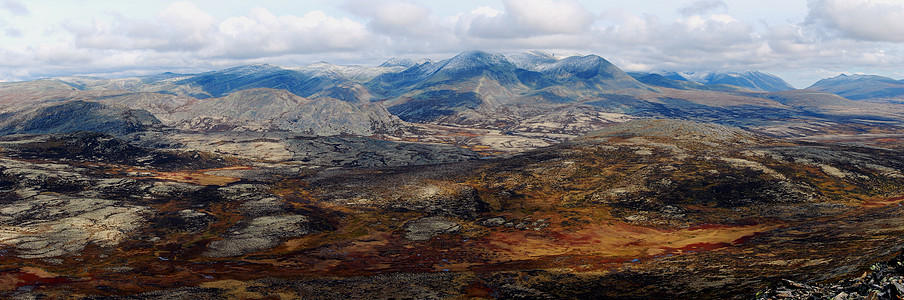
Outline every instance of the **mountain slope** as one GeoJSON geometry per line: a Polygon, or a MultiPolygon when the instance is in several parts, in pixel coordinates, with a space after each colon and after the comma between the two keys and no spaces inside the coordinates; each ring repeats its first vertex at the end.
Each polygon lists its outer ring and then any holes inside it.
{"type": "Polygon", "coordinates": [[[385,110],[381,105],[366,103],[357,106],[347,102],[327,97],[312,99],[300,97],[285,90],[263,89],[247,89],[235,92],[225,97],[204,99],[190,105],[182,107],[166,116],[174,127],[194,131],[288,131],[319,135],[334,135],[345,134],[369,136],[378,133],[392,132],[401,128],[401,122],[385,110]]]}
{"type": "Polygon", "coordinates": [[[13,113],[5,113],[0,116],[0,135],[17,134],[31,134],[64,133],[79,131],[91,131],[121,135],[161,126],[161,122],[150,113],[144,110],[139,110],[89,101],[74,100],[42,106],[13,113]]]}

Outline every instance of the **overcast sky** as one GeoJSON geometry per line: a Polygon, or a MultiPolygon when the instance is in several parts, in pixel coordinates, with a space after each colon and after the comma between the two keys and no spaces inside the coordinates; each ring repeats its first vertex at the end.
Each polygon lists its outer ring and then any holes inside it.
{"type": "Polygon", "coordinates": [[[187,1],[31,0],[0,0],[0,81],[19,81],[51,76],[84,75],[115,77],[165,72],[198,72],[251,63],[270,63],[285,66],[299,66],[321,61],[339,64],[376,65],[391,57],[444,59],[464,50],[483,50],[505,54],[538,49],[558,55],[598,54],[627,71],[761,70],[777,74],[801,89],[819,79],[845,73],[868,73],[904,79],[904,0],[644,0],[622,1],[564,0],[461,0],[447,1],[403,0],[275,0],[253,1],[206,0],[187,1]]]}

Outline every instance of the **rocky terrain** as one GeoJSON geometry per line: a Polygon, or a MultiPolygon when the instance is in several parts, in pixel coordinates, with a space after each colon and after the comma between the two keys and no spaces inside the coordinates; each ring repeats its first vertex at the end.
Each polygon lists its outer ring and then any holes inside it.
{"type": "Polygon", "coordinates": [[[283,163],[300,166],[313,166],[375,167],[452,162],[475,159],[480,156],[471,150],[447,145],[384,140],[364,137],[344,136],[314,136],[297,133],[273,132],[232,132],[198,133],[173,132],[143,132],[126,136],[132,143],[143,146],[180,151],[200,151],[228,157],[283,163]]]}
{"type": "Polygon", "coordinates": [[[609,126],[553,146],[485,159],[463,148],[352,137],[306,137],[285,133],[211,133],[145,132],[120,138],[98,133],[5,136],[0,141],[0,213],[3,268],[0,292],[4,297],[123,298],[366,298],[377,292],[388,298],[447,298],[451,297],[530,298],[664,297],[744,298],[810,295],[890,293],[895,279],[856,279],[874,263],[891,258],[902,250],[904,163],[898,151],[860,144],[801,142],[777,139],[737,128],[678,120],[636,120],[609,126]],[[290,145],[285,154],[255,157],[252,153],[269,145],[290,145]]]}
{"type": "Polygon", "coordinates": [[[757,299],[806,299],[819,298],[842,299],[894,299],[904,297],[904,260],[904,256],[900,254],[889,261],[874,263],[859,277],[844,280],[829,284],[816,284],[812,285],[784,279],[773,288],[758,293],[757,299]]]}

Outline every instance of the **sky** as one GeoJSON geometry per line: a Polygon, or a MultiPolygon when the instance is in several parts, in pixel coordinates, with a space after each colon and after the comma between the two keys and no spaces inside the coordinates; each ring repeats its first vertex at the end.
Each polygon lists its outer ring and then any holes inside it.
{"type": "Polygon", "coordinates": [[[841,74],[877,74],[902,80],[904,73],[904,0],[640,0],[624,1],[592,0],[466,0],[444,1],[408,0],[274,0],[252,1],[209,0],[180,1],[46,0],[0,0],[0,82],[29,80],[46,77],[80,75],[108,77],[121,77],[168,72],[194,73],[247,64],[264,63],[295,67],[323,61],[336,64],[377,65],[391,57],[445,59],[467,49],[507,54],[536,50],[562,56],[597,54],[627,71],[726,71],[759,70],[775,74],[801,89],[820,79],[841,74]]]}

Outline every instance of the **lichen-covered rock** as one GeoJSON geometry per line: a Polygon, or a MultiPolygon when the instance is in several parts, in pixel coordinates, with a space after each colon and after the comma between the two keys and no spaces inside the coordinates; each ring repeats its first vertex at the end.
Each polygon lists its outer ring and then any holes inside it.
{"type": "Polygon", "coordinates": [[[403,195],[398,195],[399,201],[395,201],[388,206],[394,209],[398,209],[416,211],[420,211],[435,214],[442,214],[453,215],[463,217],[470,217],[477,213],[487,210],[487,204],[481,200],[476,190],[472,187],[466,185],[456,184],[441,185],[433,184],[427,184],[422,186],[416,187],[412,186],[406,189],[401,189],[403,195]]]}
{"type": "Polygon", "coordinates": [[[427,217],[411,221],[405,224],[405,237],[410,240],[415,241],[425,241],[437,235],[457,232],[461,230],[461,225],[446,218],[433,216],[435,217],[427,217]]]}
{"type": "Polygon", "coordinates": [[[303,236],[309,234],[313,231],[309,217],[299,215],[281,215],[277,216],[267,216],[255,218],[244,224],[240,224],[223,236],[224,239],[212,242],[208,245],[208,250],[205,255],[211,257],[225,257],[242,255],[271,248],[277,246],[282,238],[303,236]]]}
{"type": "Polygon", "coordinates": [[[243,215],[251,217],[256,217],[279,214],[284,211],[285,200],[269,192],[269,186],[258,184],[237,184],[224,187],[218,189],[222,197],[228,201],[233,201],[242,202],[241,206],[243,215]]]}
{"type": "Polygon", "coordinates": [[[147,216],[153,212],[147,207],[126,204],[111,200],[84,198],[75,198],[62,195],[46,195],[42,194],[5,204],[0,205],[0,244],[13,246],[20,258],[45,258],[76,254],[89,244],[93,244],[103,247],[115,246],[124,240],[134,231],[143,226],[147,216]]]}

